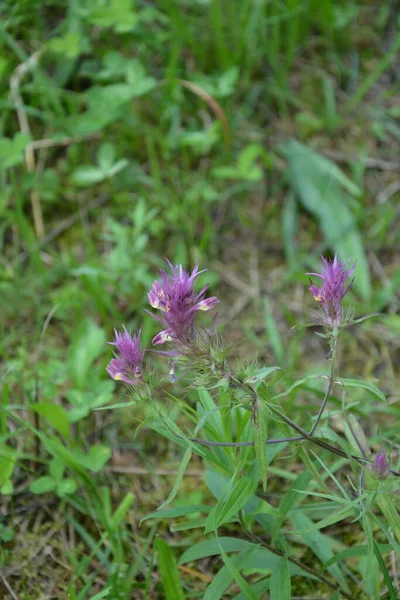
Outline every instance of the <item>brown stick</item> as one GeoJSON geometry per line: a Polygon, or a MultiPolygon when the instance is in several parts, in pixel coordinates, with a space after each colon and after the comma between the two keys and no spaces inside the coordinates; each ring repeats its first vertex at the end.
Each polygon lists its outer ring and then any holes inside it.
{"type": "MultiPolygon", "coordinates": [[[[25,62],[20,64],[15,70],[10,80],[10,89],[12,98],[15,104],[20,131],[25,134],[31,136],[31,131],[20,89],[20,84],[22,79],[27,73],[35,68],[44,49],[40,49],[30,56],[25,62]]],[[[40,240],[44,235],[45,231],[42,211],[39,194],[36,189],[32,189],[30,196],[32,208],[33,218],[36,235],[40,240]]],[[[34,173],[36,169],[36,162],[33,148],[29,143],[25,150],[25,161],[27,169],[29,173],[34,173]]]]}

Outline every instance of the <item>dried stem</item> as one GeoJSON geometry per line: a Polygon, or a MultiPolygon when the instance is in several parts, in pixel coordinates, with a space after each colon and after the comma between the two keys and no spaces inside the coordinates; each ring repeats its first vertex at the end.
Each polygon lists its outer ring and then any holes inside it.
{"type": "MultiPolygon", "coordinates": [[[[12,98],[15,104],[20,130],[24,134],[31,136],[31,131],[20,89],[21,80],[27,73],[35,68],[44,49],[40,49],[30,56],[25,62],[20,64],[15,70],[10,80],[10,88],[12,98]]],[[[38,238],[41,239],[45,233],[43,217],[39,194],[36,189],[32,189],[31,194],[31,201],[35,231],[38,238]]],[[[25,161],[28,172],[33,173],[36,169],[36,162],[33,148],[29,143],[25,150],[25,161]]]]}

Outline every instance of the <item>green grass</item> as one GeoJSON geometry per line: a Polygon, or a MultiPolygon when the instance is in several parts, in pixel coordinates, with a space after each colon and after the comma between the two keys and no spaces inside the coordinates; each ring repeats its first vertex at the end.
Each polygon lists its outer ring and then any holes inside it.
{"type": "MultiPolygon", "coordinates": [[[[0,350],[1,354],[0,437],[0,597],[26,599],[59,597],[77,600],[108,598],[206,598],[222,589],[223,598],[278,597],[280,577],[286,596],[335,598],[335,584],[354,598],[392,598],[399,584],[386,545],[399,524],[386,495],[324,528],[293,537],[292,530],[305,531],[341,507],[356,477],[342,459],[324,455],[324,468],[312,454],[293,446],[271,456],[266,495],[251,474],[241,485],[248,491],[254,486],[272,509],[288,502],[282,537],[273,534],[268,546],[233,548],[229,539],[244,540],[252,518],[241,505],[237,522],[221,522],[217,540],[210,534],[201,561],[182,562],[183,553],[204,541],[204,526],[216,512],[185,513],[185,505],[224,508],[222,485],[240,485],[223,464],[249,468],[250,450],[194,453],[184,475],[179,469],[184,451],[154,414],[135,432],[142,407],[95,410],[129,401],[123,388],[108,378],[105,369],[111,354],[106,342],[123,323],[135,330],[143,324],[143,340],[149,345],[158,325],[145,316],[146,294],[166,255],[175,263],[208,268],[207,280],[221,300],[220,318],[235,358],[249,363],[257,352],[260,363],[285,367],[280,393],[295,379],[327,370],[323,342],[309,331],[292,327],[309,321],[312,302],[304,272],[317,270],[321,252],[357,258],[356,280],[349,299],[358,316],[375,311],[386,316],[343,333],[338,360],[341,377],[365,379],[381,388],[388,401],[385,405],[360,389],[347,391],[346,401],[375,451],[384,445],[398,461],[398,385],[399,285],[397,208],[399,136],[396,79],[400,35],[391,3],[380,6],[364,1],[271,0],[147,1],[6,0],[0,10],[0,350]],[[168,498],[172,489],[176,496],[167,508],[178,512],[138,524],[168,498]],[[329,580],[313,580],[285,557],[290,549],[290,556],[329,580]],[[313,475],[303,497],[293,492],[302,472],[313,475]],[[334,554],[354,550],[353,558],[324,567],[334,554]],[[257,566],[263,562],[275,569],[274,576],[257,566]],[[331,495],[329,501],[310,496],[312,492],[331,495]]],[[[168,418],[183,430],[211,407],[196,405],[197,395],[163,379],[155,395],[156,406],[168,406],[168,418]]],[[[287,414],[307,428],[321,400],[321,383],[311,380],[279,400],[287,414]]],[[[330,405],[331,435],[351,445],[351,432],[342,414],[342,395],[335,389],[330,405]]],[[[247,435],[249,414],[238,409],[223,426],[226,439],[238,428],[247,435]]],[[[266,538],[273,518],[268,512],[258,515],[250,533],[266,538]]],[[[398,566],[398,539],[392,542],[398,566]]]]}

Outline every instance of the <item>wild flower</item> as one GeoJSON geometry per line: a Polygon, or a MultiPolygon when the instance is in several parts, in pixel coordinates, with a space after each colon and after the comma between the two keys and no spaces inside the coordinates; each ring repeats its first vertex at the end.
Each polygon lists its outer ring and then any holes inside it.
{"type": "Polygon", "coordinates": [[[310,278],[310,289],[316,301],[320,303],[323,310],[323,323],[328,326],[336,328],[342,323],[342,310],[341,303],[351,286],[353,282],[347,283],[348,278],[351,276],[356,266],[356,261],[351,267],[347,267],[348,263],[341,262],[335,253],[334,260],[330,262],[327,258],[321,257],[324,266],[321,273],[308,273],[308,274],[322,279],[323,287],[317,287],[310,278]]]}
{"type": "Polygon", "coordinates": [[[376,454],[372,469],[376,476],[382,479],[386,477],[389,471],[390,465],[389,461],[386,454],[385,450],[382,450],[380,453],[376,454]]]}
{"type": "Polygon", "coordinates": [[[106,369],[109,374],[113,379],[124,382],[131,385],[138,385],[142,379],[142,368],[143,352],[141,346],[141,342],[140,337],[141,333],[140,329],[133,338],[123,325],[123,333],[118,333],[115,329],[115,341],[109,343],[117,348],[119,354],[115,354],[115,358],[112,359],[106,369]]]}
{"type": "Polygon", "coordinates": [[[202,288],[200,292],[196,294],[194,290],[194,280],[202,271],[198,271],[197,264],[190,275],[181,265],[174,266],[167,260],[171,274],[161,269],[161,281],[156,280],[148,294],[149,305],[161,311],[161,316],[159,317],[151,313],[162,325],[164,329],[155,336],[152,341],[153,345],[162,344],[169,341],[186,345],[193,343],[195,339],[195,330],[194,323],[195,313],[200,310],[205,311],[212,310],[219,301],[217,297],[205,298],[208,285],[202,288]]]}

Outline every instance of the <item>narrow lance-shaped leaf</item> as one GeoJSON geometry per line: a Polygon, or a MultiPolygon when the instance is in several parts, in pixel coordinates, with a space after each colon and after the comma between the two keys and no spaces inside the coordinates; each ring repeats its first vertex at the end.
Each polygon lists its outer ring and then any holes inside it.
{"type": "Polygon", "coordinates": [[[255,402],[254,409],[254,442],[255,452],[261,479],[264,491],[267,491],[267,467],[268,469],[267,452],[268,422],[268,410],[266,402],[260,398],[255,402]]]}
{"type": "Polygon", "coordinates": [[[155,545],[158,553],[158,565],[164,590],[166,600],[185,600],[185,595],[181,584],[179,572],[175,558],[172,549],[161,538],[157,538],[155,545]]]}
{"type": "Polygon", "coordinates": [[[191,457],[192,453],[192,448],[188,447],[186,450],[181,462],[176,479],[175,480],[173,487],[168,497],[165,502],[163,502],[159,508],[159,510],[166,507],[175,497],[177,493],[182,480],[186,469],[191,457]]]}
{"type": "Polygon", "coordinates": [[[280,561],[279,568],[274,570],[271,575],[270,596],[271,600],[291,600],[291,577],[289,568],[288,559],[285,557],[280,561]]]}

